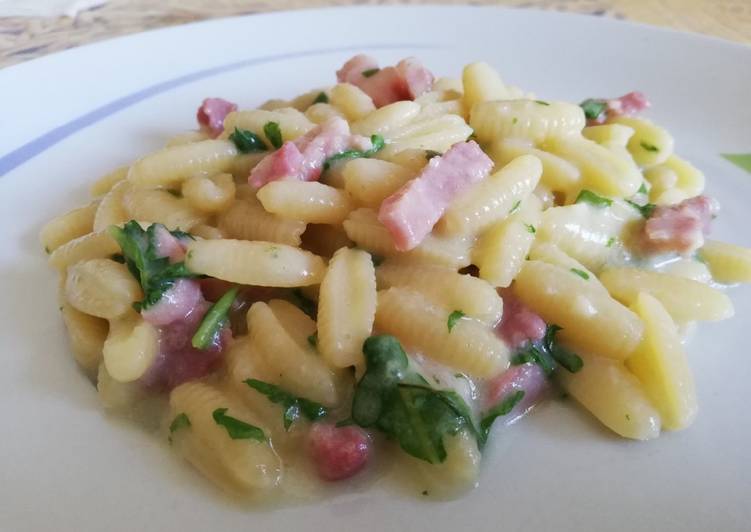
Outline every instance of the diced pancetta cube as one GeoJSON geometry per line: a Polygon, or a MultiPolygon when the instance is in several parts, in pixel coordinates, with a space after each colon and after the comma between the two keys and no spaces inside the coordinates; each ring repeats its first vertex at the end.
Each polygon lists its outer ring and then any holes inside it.
{"type": "Polygon", "coordinates": [[[642,251],[648,254],[671,252],[676,252],[682,254],[689,254],[701,247],[704,242],[704,237],[709,231],[711,220],[718,214],[719,206],[715,200],[706,196],[695,196],[675,205],[656,207],[645,223],[641,238],[641,245],[642,251]]]}
{"type": "Polygon", "coordinates": [[[546,323],[541,317],[523,304],[519,299],[515,297],[510,289],[500,291],[503,301],[503,314],[500,322],[496,327],[497,334],[513,349],[517,348],[528,342],[540,341],[544,336],[546,331],[546,323]]]}
{"type": "Polygon", "coordinates": [[[224,128],[224,119],[229,113],[237,110],[237,105],[221,98],[207,98],[202,103],[197,112],[197,120],[200,126],[206,129],[213,138],[221,134],[224,128]]]}
{"type": "Polygon", "coordinates": [[[371,97],[377,108],[397,101],[411,100],[432,89],[434,78],[431,72],[427,69],[415,58],[405,58],[394,67],[390,66],[379,70],[377,61],[373,58],[363,54],[355,56],[345,63],[337,73],[337,80],[341,83],[349,83],[358,87],[371,97]]]}
{"type": "Polygon", "coordinates": [[[340,480],[351,477],[364,468],[369,459],[371,451],[371,442],[366,432],[360,428],[354,425],[339,427],[326,423],[314,423],[309,431],[308,448],[310,456],[317,469],[319,476],[328,481],[340,480]]]}

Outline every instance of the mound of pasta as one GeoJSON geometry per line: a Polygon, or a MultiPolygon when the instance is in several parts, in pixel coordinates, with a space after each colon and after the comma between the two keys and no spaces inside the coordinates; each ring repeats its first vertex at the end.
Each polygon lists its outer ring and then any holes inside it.
{"type": "Polygon", "coordinates": [[[173,138],[167,146],[103,177],[91,186],[92,202],[48,222],[40,239],[60,277],[60,306],[74,358],[95,381],[104,407],[129,416],[156,418],[160,436],[201,473],[226,490],[244,495],[293,494],[357,476],[381,463],[398,461],[422,494],[452,495],[476,484],[481,454],[499,427],[518,419],[555,390],[563,390],[609,429],[626,438],[646,440],[690,426],[698,412],[693,378],[682,343],[684,331],[695,322],[731,318],[734,309],[721,285],[751,281],[751,250],[705,238],[719,207],[704,191],[704,175],[673,151],[673,139],[665,129],[638,115],[650,105],[642,93],[572,103],[542,100],[504,83],[487,63],[465,66],[461,79],[437,78],[413,57],[383,69],[369,56],[357,55],[336,72],[338,84],[246,111],[221,98],[207,98],[197,111],[199,130],[173,138]]]}

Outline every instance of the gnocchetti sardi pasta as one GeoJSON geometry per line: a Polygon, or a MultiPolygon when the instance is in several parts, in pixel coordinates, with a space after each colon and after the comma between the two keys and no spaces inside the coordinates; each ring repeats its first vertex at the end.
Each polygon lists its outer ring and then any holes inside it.
{"type": "Polygon", "coordinates": [[[103,407],[121,415],[159,420],[159,437],[204,476],[231,493],[254,499],[323,495],[322,485],[370,475],[387,461],[395,461],[421,495],[453,497],[476,485],[483,454],[499,427],[521,417],[559,388],[605,426],[621,437],[645,441],[690,426],[698,414],[695,380],[681,333],[696,322],[728,319],[735,313],[726,285],[751,281],[751,249],[705,238],[720,205],[704,193],[705,175],[676,152],[679,138],[642,115],[649,103],[641,93],[571,102],[542,99],[506,83],[489,63],[470,63],[457,78],[437,78],[415,57],[381,68],[373,57],[356,54],[336,71],[336,82],[289,99],[276,97],[249,110],[221,98],[206,98],[197,109],[198,129],[165,140],[163,147],[92,182],[89,202],[48,222],[40,231],[41,245],[60,278],[58,299],[73,358],[96,383],[103,407]]]}

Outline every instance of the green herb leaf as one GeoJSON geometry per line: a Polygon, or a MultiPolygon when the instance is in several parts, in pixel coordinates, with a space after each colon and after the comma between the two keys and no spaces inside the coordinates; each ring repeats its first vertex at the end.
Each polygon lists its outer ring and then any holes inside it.
{"type": "Polygon", "coordinates": [[[310,335],[306,338],[308,343],[311,347],[316,348],[318,343],[318,333],[317,330],[314,334],[310,335]]]}
{"type": "Polygon", "coordinates": [[[644,218],[649,218],[652,214],[657,205],[650,203],[644,205],[640,205],[630,200],[625,200],[626,203],[630,205],[634,208],[639,211],[644,218]]]}
{"type": "Polygon", "coordinates": [[[660,151],[658,147],[653,144],[647,142],[642,140],[640,143],[640,146],[647,151],[654,152],[658,152],[660,151]]]}
{"type": "Polygon", "coordinates": [[[481,420],[480,427],[483,443],[486,442],[492,425],[497,418],[503,416],[508,415],[513,409],[523,398],[526,393],[522,390],[517,390],[517,391],[506,396],[501,402],[486,413],[481,420]]]}
{"type": "Polygon", "coordinates": [[[280,128],[279,123],[271,121],[265,124],[263,129],[264,133],[269,141],[275,149],[279,149],[283,144],[283,140],[282,133],[280,128]]]}
{"type": "Polygon", "coordinates": [[[441,156],[442,154],[441,152],[432,150],[426,150],[425,157],[428,161],[435,157],[441,156]]]}
{"type": "Polygon", "coordinates": [[[368,150],[363,151],[359,150],[346,150],[331,156],[324,162],[323,169],[327,170],[334,162],[346,159],[363,158],[368,158],[373,156],[385,146],[384,138],[380,135],[374,133],[371,138],[372,147],[368,150]]]}
{"type": "Polygon", "coordinates": [[[751,153],[741,153],[737,154],[721,154],[722,157],[739,167],[751,173],[751,153]]]}
{"type": "Polygon", "coordinates": [[[450,333],[458,321],[467,315],[461,310],[453,310],[449,315],[447,321],[447,326],[449,333],[450,333]]]}
{"type": "Polygon", "coordinates": [[[607,107],[606,101],[599,99],[588,99],[580,103],[580,106],[583,110],[586,118],[590,120],[595,120],[599,119],[602,114],[606,111],[607,107]]]}
{"type": "Polygon", "coordinates": [[[547,106],[551,105],[547,102],[542,100],[534,100],[534,102],[541,105],[547,106]]]}
{"type": "Polygon", "coordinates": [[[252,425],[230,416],[226,415],[228,408],[218,408],[213,411],[212,416],[216,424],[224,427],[227,431],[231,439],[253,439],[258,441],[265,442],[266,438],[263,430],[256,426],[252,425]]]}
{"type": "Polygon", "coordinates": [[[517,117],[513,117],[512,120],[512,125],[514,125],[518,123],[518,119],[517,117]]]}
{"type": "Polygon", "coordinates": [[[645,183],[642,183],[639,188],[637,192],[637,193],[642,194],[647,194],[648,192],[645,183]]]}
{"type": "Polygon", "coordinates": [[[323,92],[319,92],[319,93],[313,101],[313,104],[322,103],[329,103],[329,99],[325,92],[321,91],[323,92]]]}
{"type": "Polygon", "coordinates": [[[361,72],[361,73],[364,77],[368,78],[374,75],[380,71],[380,68],[372,68],[361,72]]]}
{"type": "Polygon", "coordinates": [[[589,280],[590,276],[587,272],[580,269],[574,268],[570,268],[571,272],[585,280],[589,280]]]}
{"type": "Polygon", "coordinates": [[[306,297],[298,287],[297,289],[292,290],[291,294],[292,298],[292,303],[302,310],[308,316],[315,320],[317,319],[317,306],[316,302],[306,297]]]}
{"type": "MultiPolygon", "coordinates": [[[[139,311],[155,304],[160,300],[164,292],[171,288],[178,278],[189,278],[198,276],[189,271],[183,262],[173,263],[166,257],[157,257],[156,232],[158,228],[167,229],[160,224],[152,224],[144,231],[136,221],[131,220],[121,228],[113,225],[108,228],[109,234],[116,240],[122,251],[125,263],[131,273],[140,283],[145,296],[143,300],[134,304],[134,308],[139,311]]],[[[177,238],[181,238],[184,233],[175,231],[170,233],[177,238]]]]}
{"type": "Polygon", "coordinates": [[[234,287],[226,292],[224,295],[211,306],[204,316],[192,339],[191,343],[194,348],[203,350],[208,349],[227,320],[227,315],[232,304],[236,298],[238,293],[238,288],[234,287]]]}
{"type": "Polygon", "coordinates": [[[234,132],[229,135],[229,140],[233,142],[237,148],[242,153],[251,153],[267,151],[267,147],[261,138],[250,130],[240,129],[235,127],[234,132]]]}
{"type": "Polygon", "coordinates": [[[519,210],[521,204],[521,200],[517,200],[513,205],[509,212],[509,216],[510,215],[514,213],[519,210]]]}
{"type": "Polygon", "coordinates": [[[530,344],[525,349],[512,357],[511,363],[514,365],[519,365],[527,363],[533,363],[539,365],[547,376],[550,376],[556,368],[555,362],[550,353],[538,345],[530,344]]]}
{"type": "Polygon", "coordinates": [[[556,343],[555,336],[562,328],[556,324],[552,324],[547,327],[545,335],[543,339],[543,347],[551,354],[555,361],[571,373],[575,373],[582,369],[583,365],[583,360],[575,353],[568,350],[556,343]]]}
{"type": "Polygon", "coordinates": [[[585,202],[598,207],[607,207],[611,206],[613,202],[611,199],[603,197],[589,190],[583,189],[585,190],[581,190],[574,203],[583,203],[585,202]]]}
{"type": "Polygon", "coordinates": [[[190,427],[191,423],[189,418],[186,413],[177,414],[170,424],[169,429],[170,434],[172,434],[178,430],[190,427]]]}
{"type": "Polygon", "coordinates": [[[412,456],[434,464],[444,462],[446,455],[443,439],[466,428],[479,440],[479,433],[474,426],[469,408],[462,398],[453,391],[432,389],[422,376],[410,369],[407,356],[398,340],[390,335],[369,337],[362,346],[368,368],[356,387],[352,407],[352,419],[361,427],[376,427],[389,437],[397,440],[401,448],[412,456]]]}
{"type": "Polygon", "coordinates": [[[614,237],[610,237],[607,242],[606,245],[606,247],[611,248],[615,243],[616,242],[616,238],[614,237]]]}
{"type": "Polygon", "coordinates": [[[295,396],[276,385],[251,378],[243,381],[249,386],[265,396],[273,403],[282,405],[283,411],[284,430],[288,430],[292,423],[298,419],[302,415],[311,421],[315,421],[327,415],[327,409],[320,404],[313,401],[295,396]]]}
{"type": "Polygon", "coordinates": [[[526,224],[524,224],[529,233],[534,234],[536,233],[536,229],[533,225],[524,223],[526,224]]]}

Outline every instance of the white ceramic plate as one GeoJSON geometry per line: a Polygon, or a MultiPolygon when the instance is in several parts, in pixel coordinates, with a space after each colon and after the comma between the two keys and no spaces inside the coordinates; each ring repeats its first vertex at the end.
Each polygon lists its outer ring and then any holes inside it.
{"type": "Polygon", "coordinates": [[[196,104],[205,96],[223,96],[249,108],[272,96],[289,97],[309,87],[333,84],[335,69],[351,55],[364,50],[388,64],[406,55],[419,55],[436,73],[458,75],[463,64],[480,58],[492,62],[508,80],[545,98],[573,100],[644,90],[654,103],[649,115],[674,132],[678,150],[706,172],[709,190],[725,207],[715,226],[716,237],[749,246],[751,176],[721,158],[718,153],[751,151],[751,48],[711,39],[596,18],[529,11],[469,7],[331,9],[226,19],[146,33],[75,49],[0,71],[0,255],[2,366],[0,373],[0,530],[12,531],[75,531],[299,530],[418,531],[480,530],[662,531],[748,530],[751,522],[751,461],[747,455],[751,438],[751,364],[746,341],[751,310],[751,288],[731,289],[738,316],[734,321],[704,325],[689,348],[702,411],[692,429],[639,444],[616,438],[571,404],[550,402],[497,438],[485,460],[481,486],[465,498],[447,503],[426,502],[379,484],[351,491],[325,503],[258,512],[228,504],[213,488],[147,433],[103,414],[91,384],[79,373],[69,355],[55,299],[56,280],[38,246],[37,232],[45,220],[86,201],[87,182],[161,145],[170,133],[193,127],[196,104]]]}

